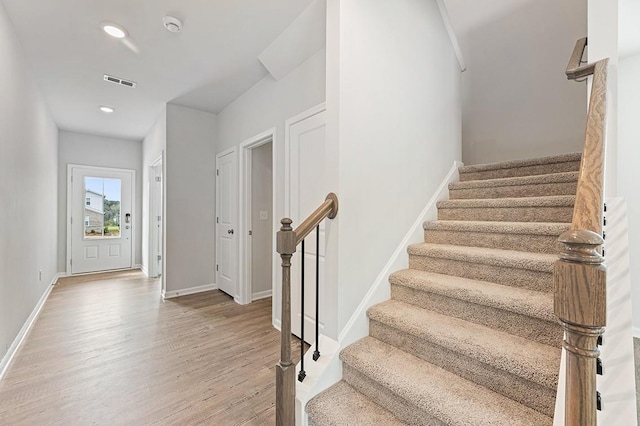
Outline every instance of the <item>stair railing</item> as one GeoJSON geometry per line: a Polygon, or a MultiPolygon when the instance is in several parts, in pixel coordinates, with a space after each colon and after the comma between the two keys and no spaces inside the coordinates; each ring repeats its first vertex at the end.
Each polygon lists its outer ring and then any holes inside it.
{"type": "Polygon", "coordinates": [[[306,219],[294,230],[291,228],[292,220],[286,217],[281,220],[281,229],[277,235],[277,252],[281,255],[282,263],[282,292],[281,329],[281,353],[280,360],[276,367],[276,426],[291,426],[295,424],[295,373],[296,367],[291,358],[291,259],[298,245],[302,243],[301,269],[302,273],[301,292],[302,300],[301,307],[302,311],[301,320],[301,370],[297,379],[301,381],[305,379],[304,359],[304,240],[315,228],[316,232],[316,308],[315,327],[316,337],[315,342],[316,348],[312,357],[316,362],[320,356],[318,344],[319,340],[318,318],[319,304],[319,260],[319,225],[326,218],[332,219],[336,217],[338,210],[338,198],[336,194],[330,192],[323,203],[306,219]]]}
{"type": "Polygon", "coordinates": [[[590,64],[580,65],[588,39],[584,38],[577,42],[566,71],[567,79],[576,80],[593,75],[584,145],[580,169],[571,229],[560,236],[559,240],[564,246],[554,266],[554,310],[565,332],[563,347],[566,352],[565,426],[596,426],[597,394],[596,386],[596,361],[599,356],[598,341],[606,324],[606,270],[600,250],[602,244],[604,175],[608,58],[590,64]]]}

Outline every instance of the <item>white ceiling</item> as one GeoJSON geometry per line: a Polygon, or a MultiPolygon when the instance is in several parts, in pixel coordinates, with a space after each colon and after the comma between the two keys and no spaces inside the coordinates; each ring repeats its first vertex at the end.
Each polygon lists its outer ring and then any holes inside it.
{"type": "Polygon", "coordinates": [[[141,140],[156,120],[164,104],[170,101],[181,105],[216,113],[267,74],[257,57],[313,0],[64,0],[46,1],[2,0],[26,53],[27,60],[59,127],[66,130],[141,140]],[[102,21],[115,22],[127,29],[129,36],[125,41],[114,39],[103,33],[99,26],[102,21]],[[168,14],[176,16],[184,22],[183,32],[176,34],[166,31],[162,25],[162,17],[168,14]],[[137,82],[137,88],[132,89],[103,82],[103,74],[109,74],[137,82]],[[98,110],[99,104],[115,107],[116,113],[106,115],[98,110]]]}

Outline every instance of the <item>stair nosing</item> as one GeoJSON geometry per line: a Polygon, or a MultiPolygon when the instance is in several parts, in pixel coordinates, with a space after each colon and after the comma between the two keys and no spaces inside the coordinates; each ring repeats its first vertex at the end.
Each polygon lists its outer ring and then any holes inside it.
{"type": "Polygon", "coordinates": [[[581,153],[567,153],[559,155],[543,157],[531,159],[523,159],[501,162],[462,166],[458,169],[460,173],[469,173],[518,168],[523,167],[546,165],[574,162],[581,160],[581,153]]]}
{"type": "Polygon", "coordinates": [[[560,195],[556,196],[526,197],[512,198],[514,197],[500,198],[478,199],[458,199],[438,201],[436,207],[445,209],[466,208],[510,208],[533,207],[573,207],[575,202],[575,195],[560,195]]]}
{"type": "Polygon", "coordinates": [[[409,255],[421,256],[480,264],[552,273],[554,264],[557,259],[556,255],[551,254],[489,248],[427,243],[416,243],[408,246],[407,251],[409,255]]]}
{"type": "MultiPolygon", "coordinates": [[[[534,417],[541,420],[549,417],[506,397],[410,354],[376,339],[368,336],[344,349],[340,354],[340,359],[350,367],[394,393],[399,397],[423,411],[433,412],[433,416],[450,425],[460,412],[486,413],[496,420],[499,413],[504,420],[511,420],[512,417],[507,418],[505,411],[515,410],[530,421],[534,417]],[[378,346],[375,351],[387,351],[383,360],[402,361],[400,365],[411,365],[412,369],[411,379],[404,383],[403,375],[396,362],[384,363],[396,368],[387,368],[381,372],[378,365],[370,362],[359,354],[361,345],[378,346]],[[375,379],[376,373],[383,376],[384,382],[375,379]],[[428,403],[423,396],[427,395],[428,403]],[[492,405],[486,402],[492,400],[492,405]]],[[[374,356],[370,351],[364,355],[374,356]]]]}
{"type": "Polygon", "coordinates": [[[435,294],[464,302],[501,310],[520,315],[531,317],[542,321],[555,322],[556,318],[552,306],[552,293],[536,291],[524,288],[483,281],[414,269],[404,269],[393,273],[388,277],[391,285],[406,287],[419,291],[435,294]],[[487,288],[494,290],[491,297],[484,297],[483,293],[474,289],[487,288]],[[545,310],[546,303],[530,303],[534,301],[538,301],[542,299],[550,299],[551,305],[545,310]],[[454,290],[467,289],[466,298],[460,297],[454,290]],[[500,303],[500,296],[504,300],[518,299],[518,304],[506,303],[500,303]],[[534,309],[537,305],[543,309],[534,309]],[[459,285],[454,285],[450,283],[459,283],[459,285]],[[518,307],[525,307],[525,309],[518,309],[518,307]],[[408,274],[413,275],[408,278],[408,274]]]}
{"type": "Polygon", "coordinates": [[[535,175],[522,176],[502,178],[472,180],[455,182],[449,184],[449,190],[476,189],[502,187],[525,186],[551,184],[572,183],[578,181],[579,172],[564,172],[535,175]]]}
{"type": "Polygon", "coordinates": [[[452,352],[469,358],[548,388],[553,389],[557,386],[561,350],[544,344],[478,324],[425,309],[397,300],[389,300],[370,307],[367,312],[369,320],[381,322],[395,329],[444,348],[452,352]],[[548,367],[549,353],[556,349],[557,367],[548,367]],[[424,324],[439,324],[439,327],[429,327],[424,324]],[[510,347],[509,342],[518,342],[510,347]],[[507,346],[511,350],[501,350],[507,346]],[[418,317],[423,321],[414,321],[418,317]]]}
{"type": "Polygon", "coordinates": [[[508,234],[527,235],[556,236],[567,230],[571,225],[571,223],[557,222],[519,222],[497,221],[472,221],[450,220],[433,220],[423,222],[423,228],[425,231],[429,230],[459,232],[474,232],[492,234],[508,234]],[[561,232],[556,232],[558,228],[561,232]]]}

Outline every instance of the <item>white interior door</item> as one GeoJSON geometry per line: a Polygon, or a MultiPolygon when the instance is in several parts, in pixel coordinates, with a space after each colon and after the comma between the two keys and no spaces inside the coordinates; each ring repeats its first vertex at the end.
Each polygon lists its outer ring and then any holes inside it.
{"type": "MultiPolygon", "coordinates": [[[[326,121],[324,110],[290,125],[288,134],[289,158],[290,213],[294,228],[313,212],[323,202],[329,190],[326,181],[325,139],[326,121]]],[[[315,341],[316,268],[316,230],[306,238],[304,254],[300,245],[292,259],[292,290],[292,333],[300,337],[302,313],[301,286],[301,262],[304,258],[305,275],[304,284],[305,297],[304,306],[305,330],[305,339],[309,344],[315,341]]],[[[324,329],[324,319],[330,308],[324,301],[325,263],[325,223],[320,224],[319,265],[320,306],[319,321],[320,330],[324,329]]]]}
{"type": "Polygon", "coordinates": [[[238,199],[237,182],[237,159],[235,150],[220,155],[216,157],[216,243],[216,283],[219,289],[236,298],[238,291],[237,287],[238,237],[236,232],[238,199]]]}
{"type": "Polygon", "coordinates": [[[135,176],[135,171],[70,166],[69,222],[70,228],[70,269],[73,274],[132,268],[132,239],[134,223],[133,206],[133,188],[135,176]]]}

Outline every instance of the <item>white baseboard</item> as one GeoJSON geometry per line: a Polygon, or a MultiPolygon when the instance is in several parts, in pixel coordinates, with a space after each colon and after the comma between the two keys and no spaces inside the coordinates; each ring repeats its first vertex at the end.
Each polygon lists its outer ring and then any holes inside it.
{"type": "Polygon", "coordinates": [[[252,301],[256,301],[258,300],[267,298],[272,297],[272,290],[270,289],[265,291],[253,293],[252,296],[252,301]]]}
{"type": "Polygon", "coordinates": [[[66,276],[66,273],[57,273],[53,278],[28,318],[12,343],[4,357],[0,362],[0,381],[3,378],[15,355],[19,349],[28,333],[32,327],[58,279],[61,277],[66,276]]]}
{"type": "Polygon", "coordinates": [[[274,319],[272,322],[273,327],[278,331],[280,332],[281,330],[281,320],[279,319],[274,319]]]}
{"type": "Polygon", "coordinates": [[[136,264],[134,267],[134,269],[140,269],[145,275],[145,276],[149,277],[149,275],[148,270],[143,266],[145,265],[140,264],[136,264]]]}
{"type": "Polygon", "coordinates": [[[215,283],[206,285],[170,291],[163,291],[162,296],[165,299],[169,299],[177,297],[199,293],[219,289],[215,283]]]}

